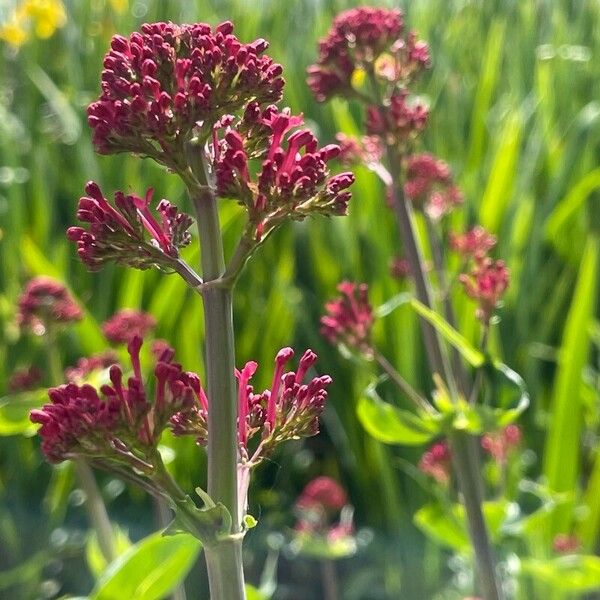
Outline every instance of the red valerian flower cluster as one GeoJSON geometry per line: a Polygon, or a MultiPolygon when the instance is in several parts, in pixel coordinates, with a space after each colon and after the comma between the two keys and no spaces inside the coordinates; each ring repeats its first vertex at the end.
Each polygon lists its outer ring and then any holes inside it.
{"type": "Polygon", "coordinates": [[[450,247],[465,259],[476,258],[480,258],[486,255],[496,244],[496,237],[489,233],[482,226],[476,226],[462,234],[450,233],[450,247]]]}
{"type": "Polygon", "coordinates": [[[339,483],[330,477],[321,476],[308,483],[296,501],[295,508],[298,519],[295,527],[296,537],[295,544],[300,552],[309,555],[314,554],[319,555],[319,545],[326,543],[332,556],[340,557],[352,554],[356,549],[356,542],[353,536],[354,528],[352,517],[352,508],[348,503],[347,493],[339,483]]]}
{"type": "Polygon", "coordinates": [[[403,89],[393,94],[385,107],[369,106],[367,110],[366,123],[367,132],[371,135],[378,136],[388,144],[405,143],[413,138],[426,127],[429,114],[428,108],[420,102],[408,100],[408,91],[403,89]]]}
{"type": "Polygon", "coordinates": [[[366,7],[359,7],[340,13],[335,19],[332,27],[325,38],[320,41],[318,63],[308,68],[308,84],[317,100],[322,102],[336,95],[353,95],[353,74],[358,71],[372,72],[378,77],[386,81],[407,82],[419,71],[429,65],[429,54],[427,44],[416,39],[416,35],[412,31],[404,37],[404,24],[401,11],[366,7]]]}
{"type": "Polygon", "coordinates": [[[451,474],[451,451],[449,445],[445,442],[438,442],[423,454],[419,462],[419,469],[423,472],[429,475],[439,483],[446,486],[449,483],[451,474]]]}
{"type": "Polygon", "coordinates": [[[303,123],[302,116],[291,116],[288,111],[279,112],[275,106],[269,106],[262,113],[256,105],[249,107],[237,128],[226,127],[223,138],[219,139],[216,131],[213,140],[212,149],[216,164],[217,193],[222,197],[234,198],[247,208],[254,238],[259,241],[286,218],[301,220],[311,214],[321,214],[326,216],[345,215],[351,194],[347,189],[354,181],[354,176],[349,172],[330,177],[327,163],[339,155],[340,148],[334,144],[319,148],[315,136],[307,129],[301,129],[291,133],[287,133],[303,123]],[[249,159],[264,156],[260,169],[254,182],[249,165],[249,159]]]}
{"type": "Polygon", "coordinates": [[[338,159],[343,165],[348,166],[359,164],[373,165],[377,164],[381,161],[383,154],[383,148],[380,139],[376,136],[364,136],[360,139],[340,133],[336,134],[336,141],[340,148],[338,159]]]}
{"type": "Polygon", "coordinates": [[[347,494],[343,487],[336,481],[330,477],[322,476],[314,479],[306,485],[301,494],[296,501],[296,507],[302,510],[310,510],[316,506],[321,507],[326,511],[340,511],[348,502],[347,494]]]}
{"type": "Polygon", "coordinates": [[[562,533],[555,536],[552,545],[555,553],[566,555],[574,554],[581,549],[581,540],[574,534],[566,534],[562,533]]]}
{"type": "MultiPolygon", "coordinates": [[[[326,387],[332,382],[329,376],[316,376],[304,383],[305,377],[317,360],[316,354],[307,349],[300,359],[297,371],[285,371],[285,366],[294,355],[292,348],[283,348],[276,356],[274,373],[270,389],[256,394],[250,382],[258,366],[256,362],[250,361],[239,371],[235,370],[238,381],[238,438],[241,463],[254,466],[278,444],[284,441],[317,435],[319,428],[319,418],[323,410],[327,395],[326,387]],[[251,449],[253,439],[257,441],[251,449]]],[[[207,414],[210,409],[210,400],[205,400],[172,417],[173,430],[176,435],[194,435],[201,444],[206,443],[206,432],[207,414]]]]}
{"type": "Polygon", "coordinates": [[[404,191],[406,195],[413,203],[415,207],[425,211],[431,219],[436,220],[447,214],[464,201],[461,191],[452,183],[452,176],[449,166],[445,162],[425,153],[410,156],[407,162],[406,175],[406,182],[404,186],[404,191]]]}
{"type": "Polygon", "coordinates": [[[481,446],[493,459],[500,463],[505,463],[510,453],[519,446],[522,438],[522,433],[519,425],[511,424],[500,431],[487,433],[481,438],[481,446]]]}
{"type": "Polygon", "coordinates": [[[50,462],[57,462],[76,457],[88,458],[102,467],[125,465],[150,475],[152,469],[152,457],[161,434],[175,414],[199,402],[200,382],[196,374],[184,372],[179,364],[173,362],[173,349],[166,350],[156,363],[154,370],[153,399],[149,397],[148,389],[143,382],[140,361],[141,338],[135,337],[127,344],[134,374],[125,382],[121,367],[114,365],[109,369],[110,384],[104,385],[98,390],[89,384],[80,385],[69,383],[49,390],[50,402],[41,409],[30,412],[32,422],[41,424],[42,450],[50,462]]]}
{"type": "Polygon", "coordinates": [[[484,324],[489,323],[495,309],[508,287],[509,283],[509,271],[503,260],[494,260],[486,256],[476,258],[469,273],[460,275],[459,279],[463,285],[467,295],[477,301],[478,305],[476,316],[484,324]]]}
{"type": "Polygon", "coordinates": [[[174,260],[178,258],[178,249],[189,244],[192,239],[188,231],[193,221],[189,215],[177,212],[177,207],[162,199],[156,208],[159,215],[158,221],[149,209],[153,191],[149,188],[144,199],[134,195],[125,195],[119,191],[115,193],[115,207],[109,203],[96,183],[90,181],[86,186],[87,196],[80,198],[77,215],[78,219],[89,224],[89,229],[78,227],[70,227],[67,232],[68,238],[77,243],[79,257],[90,270],[97,270],[107,262],[113,261],[119,264],[145,269],[155,266],[168,269],[174,260]]]}
{"type": "Polygon", "coordinates": [[[338,285],[338,291],[343,295],[325,304],[325,308],[328,313],[321,318],[321,333],[331,344],[342,343],[363,353],[370,354],[372,350],[371,345],[371,331],[374,319],[373,311],[368,299],[368,285],[360,284],[344,281],[338,285]]]}
{"type": "Polygon", "coordinates": [[[123,309],[102,324],[102,331],[107,340],[115,344],[126,344],[135,337],[145,338],[156,326],[156,321],[152,315],[144,312],[132,309],[123,309]]]}
{"type": "Polygon", "coordinates": [[[39,335],[45,334],[49,326],[63,324],[83,319],[83,312],[67,289],[61,282],[46,276],[40,276],[32,279],[28,282],[18,301],[17,321],[20,327],[29,328],[34,334],[39,335]]]}
{"type": "Polygon", "coordinates": [[[277,102],[281,97],[284,84],[281,66],[262,54],[269,45],[262,38],[248,44],[241,43],[233,33],[233,24],[224,22],[214,28],[202,23],[183,25],[168,23],[145,24],[127,38],[117,35],[112,38],[110,51],[105,55],[102,76],[102,95],[88,109],[88,121],[94,132],[94,143],[98,152],[105,154],[129,151],[152,157],[173,169],[185,168],[183,147],[194,129],[202,129],[207,137],[214,123],[223,115],[236,111],[252,100],[260,103],[277,102]]]}

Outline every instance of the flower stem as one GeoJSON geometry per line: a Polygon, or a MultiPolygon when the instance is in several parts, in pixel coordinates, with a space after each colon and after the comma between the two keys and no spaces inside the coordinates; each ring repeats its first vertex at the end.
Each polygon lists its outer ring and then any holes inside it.
{"type": "MultiPolygon", "coordinates": [[[[95,531],[100,550],[107,563],[111,562],[117,557],[113,529],[109,519],[106,507],[91,468],[83,459],[73,460],[78,484],[85,493],[85,507],[91,524],[95,531]]],[[[49,328],[47,335],[48,362],[52,384],[59,385],[63,383],[63,370],[54,329],[49,328]]]]}
{"type": "MultiPolygon", "coordinates": [[[[469,533],[474,552],[477,576],[481,587],[484,600],[501,600],[505,597],[496,575],[495,562],[482,510],[482,488],[477,458],[477,449],[472,437],[462,432],[455,432],[449,439],[452,450],[454,464],[467,518],[469,533]]],[[[415,283],[416,293],[419,301],[428,307],[433,308],[432,294],[425,270],[413,219],[412,208],[404,195],[400,171],[400,156],[395,146],[388,145],[386,154],[389,171],[393,180],[392,191],[392,199],[405,249],[406,255],[415,283]]],[[[431,325],[422,320],[422,324],[426,349],[431,369],[445,379],[453,398],[457,398],[456,378],[445,355],[440,337],[431,325]]]]}
{"type": "MultiPolygon", "coordinates": [[[[208,396],[210,400],[208,420],[208,493],[215,502],[223,504],[230,513],[232,521],[232,536],[205,548],[205,553],[212,600],[245,600],[243,569],[240,534],[241,529],[238,505],[237,472],[238,453],[237,446],[237,395],[235,375],[235,360],[231,281],[229,285],[206,287],[202,290],[205,322],[205,361],[208,396]]],[[[219,279],[226,270],[216,197],[209,186],[203,164],[196,164],[194,175],[201,185],[189,190],[196,213],[201,249],[202,276],[205,283],[219,279]]],[[[197,159],[201,154],[201,147],[191,148],[197,159]]]]}
{"type": "Polygon", "coordinates": [[[320,562],[324,597],[323,595],[324,600],[339,600],[338,579],[334,561],[329,559],[322,559],[320,562]]]}
{"type": "Polygon", "coordinates": [[[86,496],[85,505],[90,521],[96,533],[98,545],[105,559],[108,563],[112,562],[117,556],[115,545],[113,530],[100,492],[92,470],[88,464],[83,460],[77,458],[74,462],[78,483],[84,491],[86,496]]]}

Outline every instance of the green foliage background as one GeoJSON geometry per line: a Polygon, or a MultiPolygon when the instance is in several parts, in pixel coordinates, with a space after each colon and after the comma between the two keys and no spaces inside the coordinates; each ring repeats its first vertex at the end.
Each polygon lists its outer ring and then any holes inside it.
{"type": "MultiPolygon", "coordinates": [[[[492,340],[493,351],[524,377],[533,401],[524,418],[527,478],[547,482],[551,490],[567,494],[560,509],[528,538],[509,542],[505,550],[547,559],[553,533],[577,531],[589,553],[597,547],[600,527],[600,455],[597,451],[599,391],[598,261],[600,228],[600,4],[594,1],[538,0],[422,0],[396,3],[405,10],[407,23],[429,41],[434,63],[418,89],[431,105],[431,121],[422,145],[449,162],[466,196],[465,210],[453,217],[454,229],[479,222],[500,238],[496,253],[508,262],[513,281],[492,340]]],[[[202,313],[200,304],[177,277],[108,267],[98,274],[87,274],[64,235],[86,180],[97,179],[106,191],[156,189],[157,195],[186,206],[182,185],[149,161],[124,156],[102,157],[93,154],[84,108],[98,93],[102,57],[113,33],[127,34],[145,21],[233,21],[242,41],[264,36],[271,43],[269,54],[285,66],[285,103],[304,116],[324,144],[338,132],[360,132],[360,112],[340,102],[316,105],[305,84],[305,68],[316,59],[316,43],[338,11],[356,3],[325,0],[135,1],[121,14],[101,1],[67,1],[68,22],[49,40],[30,39],[16,54],[0,47],[0,391],[16,366],[45,363],[43,342],[20,336],[15,324],[15,302],[27,277],[44,273],[66,281],[86,308],[86,319],[61,341],[62,361],[67,364],[103,346],[98,324],[120,307],[145,308],[158,319],[158,336],[171,340],[184,367],[201,373],[202,313]]],[[[319,369],[335,378],[321,436],[303,445],[291,445],[263,470],[252,491],[252,510],[261,523],[248,537],[249,580],[258,581],[266,555],[268,533],[291,526],[293,498],[312,476],[324,473],[339,477],[349,490],[359,526],[372,529],[375,539],[358,557],[340,566],[346,598],[453,598],[445,552],[424,539],[412,523],[412,515],[429,497],[411,468],[422,450],[390,448],[370,439],[356,419],[356,405],[374,370],[348,362],[318,336],[318,318],[341,279],[368,281],[375,306],[407,289],[387,275],[389,260],[399,246],[395,227],[376,176],[359,168],[349,217],[329,220],[317,219],[283,228],[254,256],[236,290],[237,363],[253,359],[261,364],[256,383],[268,385],[274,353],[282,346],[311,347],[320,355],[319,369]]],[[[0,597],[37,598],[42,581],[62,581],[62,593],[83,593],[91,589],[80,549],[85,518],[71,489],[68,468],[53,472],[41,460],[37,440],[10,436],[0,438],[0,565],[0,597]]],[[[422,389],[428,386],[415,314],[402,305],[377,325],[378,345],[410,382],[422,389]]],[[[150,501],[133,490],[124,490],[105,476],[110,513],[134,540],[156,529],[150,501]]],[[[305,598],[317,570],[312,562],[283,560],[280,569],[280,598],[305,598]]],[[[191,445],[173,442],[177,455],[172,467],[189,490],[204,474],[203,454],[191,445]]],[[[473,304],[455,294],[462,332],[475,343],[477,336],[473,304]]],[[[231,244],[243,221],[237,206],[223,204],[222,220],[231,244]]],[[[203,589],[199,567],[189,579],[189,589],[203,589]]],[[[6,410],[0,418],[0,432],[10,433],[6,410]]],[[[401,404],[388,389],[385,400],[401,404]]]]}

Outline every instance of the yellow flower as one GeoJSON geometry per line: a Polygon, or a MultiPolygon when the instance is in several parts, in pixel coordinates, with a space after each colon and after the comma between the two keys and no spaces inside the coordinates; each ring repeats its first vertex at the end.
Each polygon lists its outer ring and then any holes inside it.
{"type": "Polygon", "coordinates": [[[19,11],[33,20],[36,36],[43,39],[46,39],[52,36],[58,28],[62,27],[66,22],[66,14],[64,6],[60,0],[26,0],[20,8],[19,11]]]}
{"type": "Polygon", "coordinates": [[[121,14],[122,13],[126,11],[128,7],[128,0],[109,0],[109,2],[113,10],[121,14]]]}
{"type": "Polygon", "coordinates": [[[22,23],[15,16],[11,20],[0,25],[0,40],[4,41],[14,47],[19,47],[27,40],[28,36],[27,30],[24,28],[22,23]]]}
{"type": "Polygon", "coordinates": [[[44,39],[51,37],[55,31],[66,23],[66,13],[62,0],[24,0],[5,23],[0,24],[0,39],[13,46],[18,47],[28,40],[31,27],[37,37],[44,39]]]}

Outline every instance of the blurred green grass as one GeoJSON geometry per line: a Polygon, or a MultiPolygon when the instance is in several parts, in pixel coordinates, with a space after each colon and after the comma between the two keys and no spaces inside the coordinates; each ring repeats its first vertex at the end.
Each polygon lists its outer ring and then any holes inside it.
{"type": "MultiPolygon", "coordinates": [[[[526,442],[534,453],[528,477],[547,476],[554,489],[587,497],[591,517],[576,526],[590,551],[597,545],[600,526],[600,454],[596,453],[599,393],[591,359],[598,356],[597,250],[600,225],[599,159],[600,4],[592,0],[488,0],[423,0],[394,3],[405,10],[407,23],[430,42],[433,64],[418,90],[431,104],[431,121],[422,145],[451,163],[466,196],[465,210],[451,221],[456,229],[479,221],[499,236],[497,256],[505,258],[512,272],[511,287],[492,344],[505,363],[523,374],[534,402],[524,419],[526,442]]],[[[74,220],[75,206],[87,179],[97,179],[107,191],[156,189],[158,195],[185,206],[182,185],[150,162],[124,156],[102,157],[93,154],[84,108],[97,94],[102,57],[113,33],[127,34],[145,21],[233,21],[240,39],[267,38],[272,56],[284,65],[287,81],[285,103],[305,116],[323,143],[331,141],[337,131],[361,130],[359,111],[341,102],[316,105],[305,84],[304,69],[316,59],[316,40],[328,30],[333,14],[356,3],[337,0],[274,0],[166,1],[136,0],[121,14],[101,0],[82,2],[66,2],[68,21],[50,40],[30,39],[17,53],[0,46],[0,390],[15,367],[42,358],[43,349],[20,337],[14,325],[15,302],[25,279],[46,272],[66,281],[88,310],[86,319],[62,346],[65,363],[99,347],[98,323],[123,306],[145,308],[159,320],[158,335],[172,341],[184,366],[201,372],[202,316],[200,305],[177,277],[112,268],[89,275],[78,261],[63,232],[74,220]]],[[[402,566],[400,574],[388,573],[383,586],[392,596],[400,578],[407,598],[429,597],[444,567],[422,582],[407,575],[425,554],[431,561],[436,552],[415,532],[410,517],[426,496],[399,465],[399,459],[416,460],[416,450],[390,450],[367,437],[355,418],[355,405],[369,379],[369,371],[343,361],[317,334],[323,302],[334,294],[336,283],[345,278],[368,281],[376,306],[406,288],[388,277],[388,262],[399,247],[395,227],[376,176],[359,168],[349,218],[311,221],[281,229],[252,259],[238,287],[235,311],[238,364],[253,358],[261,364],[256,384],[268,384],[273,353],[282,346],[311,347],[321,356],[319,368],[335,377],[322,437],[299,449],[288,450],[261,476],[258,509],[268,513],[270,503],[288,503],[310,475],[325,471],[339,475],[350,490],[361,523],[389,533],[391,551],[402,566]]],[[[28,518],[12,508],[25,495],[32,506],[44,492],[47,472],[39,482],[28,481],[29,474],[38,472],[40,460],[32,440],[0,439],[0,523],[28,518]]],[[[417,325],[409,307],[400,307],[378,325],[377,340],[382,350],[416,386],[428,387],[417,325]]],[[[190,482],[201,473],[199,454],[183,444],[175,468],[190,482]]],[[[463,332],[475,342],[476,330],[472,304],[456,294],[455,301],[463,332]]],[[[236,206],[221,206],[229,248],[242,222],[236,206]]],[[[13,566],[34,553],[16,537],[0,567],[13,566]]],[[[553,534],[571,526],[573,506],[544,535],[546,548],[553,534]]],[[[267,518],[267,524],[277,525],[279,517],[267,518]]]]}

